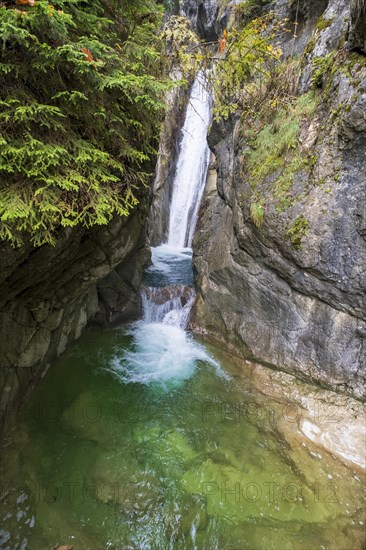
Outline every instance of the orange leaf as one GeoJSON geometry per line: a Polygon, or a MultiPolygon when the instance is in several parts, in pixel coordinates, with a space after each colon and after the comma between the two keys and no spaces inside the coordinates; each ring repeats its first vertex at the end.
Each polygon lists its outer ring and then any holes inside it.
{"type": "Polygon", "coordinates": [[[86,58],[86,61],[91,62],[93,62],[94,61],[92,53],[89,48],[81,48],[82,54],[83,52],[86,58]]]}
{"type": "Polygon", "coordinates": [[[87,48],[81,48],[81,50],[84,54],[86,59],[84,60],[92,64],[93,68],[96,69],[96,65],[91,50],[87,48]]]}
{"type": "Polygon", "coordinates": [[[225,51],[226,45],[226,40],[224,37],[223,39],[219,38],[218,40],[219,48],[219,52],[221,53],[225,51]]]}
{"type": "Polygon", "coordinates": [[[36,0],[16,0],[16,4],[19,5],[25,5],[34,6],[36,2],[34,1],[36,0]]]}

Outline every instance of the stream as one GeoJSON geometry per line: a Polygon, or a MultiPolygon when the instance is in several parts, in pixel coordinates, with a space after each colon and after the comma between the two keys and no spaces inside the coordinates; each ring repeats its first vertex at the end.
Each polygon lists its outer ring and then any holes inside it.
{"type": "Polygon", "coordinates": [[[42,550],[70,544],[74,550],[127,549],[287,550],[296,549],[362,550],[364,526],[364,487],[360,473],[327,452],[321,451],[310,441],[298,441],[296,428],[288,420],[285,432],[282,397],[268,397],[229,353],[213,345],[204,344],[186,330],[195,297],[191,246],[207,172],[209,153],[205,137],[210,120],[210,99],[198,76],[193,86],[186,116],[171,205],[169,234],[166,242],[152,249],[152,264],[146,271],[141,292],[143,318],[130,326],[101,330],[91,328],[49,369],[28,403],[16,417],[5,442],[1,465],[1,512],[0,549],[42,550]]]}

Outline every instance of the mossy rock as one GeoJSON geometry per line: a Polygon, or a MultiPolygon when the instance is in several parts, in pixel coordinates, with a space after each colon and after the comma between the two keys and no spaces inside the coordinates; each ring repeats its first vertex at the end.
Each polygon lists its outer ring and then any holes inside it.
{"type": "Polygon", "coordinates": [[[316,25],[316,29],[322,31],[326,29],[332,24],[333,20],[333,18],[329,19],[325,19],[322,15],[318,20],[316,25]]]}
{"type": "Polygon", "coordinates": [[[287,237],[289,237],[293,246],[297,250],[301,249],[302,244],[302,240],[306,234],[308,229],[309,224],[308,220],[305,219],[303,215],[301,215],[293,222],[288,226],[286,233],[287,237]]]}

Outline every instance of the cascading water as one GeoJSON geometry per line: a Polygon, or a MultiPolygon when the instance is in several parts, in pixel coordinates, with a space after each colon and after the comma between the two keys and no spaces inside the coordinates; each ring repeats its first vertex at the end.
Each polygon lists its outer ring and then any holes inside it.
{"type": "Polygon", "coordinates": [[[142,290],[142,302],[144,315],[143,319],[146,323],[157,322],[180,327],[184,329],[186,327],[190,310],[193,304],[195,294],[193,289],[189,287],[179,286],[167,286],[162,288],[147,287],[142,290]]]}
{"type": "Polygon", "coordinates": [[[174,180],[172,199],[170,209],[170,218],[168,240],[168,246],[179,248],[191,246],[198,215],[198,210],[205,184],[209,158],[209,150],[206,137],[210,120],[210,97],[202,75],[199,74],[196,79],[192,88],[183,129],[183,136],[177,166],[176,176],[174,180]]]}
{"type": "Polygon", "coordinates": [[[208,353],[185,332],[194,298],[191,246],[197,221],[198,211],[206,180],[209,157],[209,150],[206,137],[210,120],[210,97],[202,74],[198,74],[192,87],[183,128],[183,134],[173,187],[168,238],[166,243],[152,249],[152,264],[146,271],[146,285],[142,290],[141,295],[143,310],[143,318],[131,328],[135,345],[133,351],[126,352],[120,357],[116,357],[112,366],[114,372],[125,382],[138,382],[146,384],[157,382],[165,386],[169,380],[169,387],[193,375],[198,360],[204,360],[218,367],[217,363],[211,359],[208,353]]]}

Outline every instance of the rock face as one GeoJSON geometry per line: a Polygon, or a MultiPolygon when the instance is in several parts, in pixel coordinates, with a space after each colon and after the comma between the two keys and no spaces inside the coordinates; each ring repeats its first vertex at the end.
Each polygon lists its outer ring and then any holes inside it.
{"type": "Polygon", "coordinates": [[[366,55],[366,4],[365,0],[351,0],[351,16],[352,26],[351,39],[353,47],[357,48],[366,55]]]}
{"type": "MultiPolygon", "coordinates": [[[[318,87],[322,87],[314,114],[307,120],[303,118],[297,147],[301,158],[310,155],[312,167],[296,171],[282,193],[276,199],[270,198],[276,175],[272,173],[257,184],[255,197],[243,165],[248,145],[242,131],[243,120],[234,117],[227,122],[213,125],[209,137],[209,144],[216,156],[216,188],[212,186],[213,174],[202,206],[199,224],[194,244],[194,262],[197,273],[198,297],[194,312],[192,325],[197,331],[229,344],[251,359],[359,398],[366,397],[366,91],[366,65],[363,55],[354,54],[349,58],[342,48],[348,32],[349,2],[332,0],[324,3],[325,11],[311,31],[304,6],[304,16],[296,43],[284,43],[285,55],[305,50],[299,94],[305,94],[314,83],[311,79],[321,60],[336,47],[327,75],[319,73],[318,87]],[[251,214],[251,203],[262,198],[264,221],[256,225],[251,214]]],[[[289,2],[277,1],[274,6],[286,12],[289,8],[289,2]]]]}
{"type": "Polygon", "coordinates": [[[57,356],[63,352],[69,344],[78,338],[88,323],[95,318],[97,322],[103,324],[126,320],[137,316],[139,307],[137,293],[147,255],[145,244],[145,217],[137,210],[127,219],[115,218],[110,225],[102,228],[65,230],[54,247],[46,245],[37,249],[27,245],[15,250],[2,243],[0,250],[1,258],[0,303],[0,381],[1,413],[23,397],[27,390],[57,356]]]}
{"type": "Polygon", "coordinates": [[[161,134],[159,148],[159,152],[153,189],[153,200],[151,206],[149,217],[149,239],[152,246],[158,245],[165,241],[168,233],[169,225],[169,205],[171,200],[173,185],[176,169],[176,165],[179,153],[179,149],[182,138],[182,129],[188,99],[188,95],[186,91],[180,87],[177,87],[172,90],[166,100],[168,107],[161,134]]]}
{"type": "Polygon", "coordinates": [[[216,0],[181,0],[181,9],[183,14],[191,21],[194,28],[198,35],[208,41],[214,41],[218,38],[217,19],[219,8],[216,0]]]}

